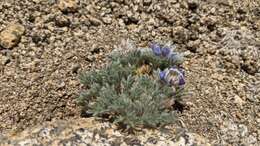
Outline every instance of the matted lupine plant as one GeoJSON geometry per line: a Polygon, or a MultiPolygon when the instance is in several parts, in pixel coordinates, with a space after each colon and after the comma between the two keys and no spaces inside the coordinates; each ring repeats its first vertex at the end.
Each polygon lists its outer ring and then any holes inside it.
{"type": "Polygon", "coordinates": [[[127,47],[114,50],[111,55],[109,64],[99,70],[95,70],[84,73],[80,76],[81,83],[87,88],[78,99],[83,108],[82,112],[90,114],[93,116],[106,118],[121,126],[127,127],[127,129],[139,127],[153,127],[162,126],[174,122],[176,119],[174,108],[173,107],[174,103],[180,100],[184,92],[185,78],[184,70],[180,67],[182,62],[182,56],[178,53],[169,45],[154,43],[148,48],[127,47]]]}

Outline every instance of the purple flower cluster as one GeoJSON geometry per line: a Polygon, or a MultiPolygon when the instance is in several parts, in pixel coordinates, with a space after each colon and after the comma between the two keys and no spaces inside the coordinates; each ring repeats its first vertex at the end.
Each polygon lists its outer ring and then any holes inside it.
{"type": "Polygon", "coordinates": [[[182,86],[185,84],[185,77],[184,79],[185,74],[183,69],[179,69],[174,67],[170,67],[172,68],[166,69],[165,70],[160,72],[159,75],[161,80],[167,83],[168,85],[181,87],[182,86]]]}
{"type": "Polygon", "coordinates": [[[172,50],[168,47],[162,47],[161,45],[157,44],[153,44],[152,43],[151,48],[153,52],[156,56],[168,57],[170,55],[171,51],[172,50]]]}
{"type": "Polygon", "coordinates": [[[159,44],[155,43],[150,46],[150,47],[155,55],[160,57],[164,57],[174,62],[175,61],[177,61],[181,59],[180,55],[177,53],[173,51],[172,50],[169,46],[163,46],[159,44]]]}
{"type": "MultiPolygon", "coordinates": [[[[175,67],[171,67],[164,70],[159,73],[159,76],[162,81],[171,86],[177,87],[181,87],[184,86],[185,82],[185,74],[183,69],[180,69],[175,67]]],[[[155,43],[150,46],[154,55],[161,57],[166,58],[174,62],[177,61],[178,61],[182,58],[181,57],[177,52],[172,51],[172,50],[169,46],[165,46],[155,43]]]]}

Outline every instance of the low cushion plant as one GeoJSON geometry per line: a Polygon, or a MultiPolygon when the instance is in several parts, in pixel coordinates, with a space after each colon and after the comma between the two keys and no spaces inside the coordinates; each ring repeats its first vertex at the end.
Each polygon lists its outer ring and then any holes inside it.
{"type": "Polygon", "coordinates": [[[113,51],[112,55],[110,55],[110,63],[100,70],[94,70],[81,74],[80,78],[81,82],[86,88],[85,90],[78,99],[80,105],[82,106],[83,112],[90,113],[94,116],[99,117],[105,117],[117,124],[126,127],[127,129],[139,127],[153,127],[165,125],[174,122],[176,118],[173,108],[174,103],[180,100],[184,92],[185,78],[184,70],[180,67],[182,60],[181,55],[173,50],[170,46],[158,44],[155,43],[148,48],[141,48],[137,49],[113,51]]]}

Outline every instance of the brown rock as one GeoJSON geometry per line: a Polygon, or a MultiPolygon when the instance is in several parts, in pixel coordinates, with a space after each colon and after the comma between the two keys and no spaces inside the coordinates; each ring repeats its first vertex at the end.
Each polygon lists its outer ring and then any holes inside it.
{"type": "Polygon", "coordinates": [[[59,27],[65,27],[70,25],[71,23],[69,19],[65,16],[57,16],[55,20],[55,24],[59,27]]]}
{"type": "Polygon", "coordinates": [[[8,49],[13,47],[18,44],[20,40],[22,35],[24,34],[25,30],[24,26],[23,26],[19,24],[11,24],[5,28],[0,34],[0,45],[3,47],[8,49]]]}
{"type": "Polygon", "coordinates": [[[259,30],[260,30],[260,21],[259,19],[256,23],[256,29],[259,30]]]}
{"type": "Polygon", "coordinates": [[[112,18],[110,17],[103,17],[102,20],[105,24],[111,24],[112,22],[112,18]]]}
{"type": "Polygon", "coordinates": [[[7,64],[11,61],[9,57],[0,55],[0,65],[6,65],[7,64]]]}
{"type": "Polygon", "coordinates": [[[192,52],[194,53],[198,51],[196,50],[200,47],[201,41],[200,40],[196,40],[194,41],[189,41],[187,45],[188,49],[192,52]]]}
{"type": "Polygon", "coordinates": [[[199,4],[198,0],[189,0],[187,1],[189,9],[194,10],[199,6],[199,4]]]}
{"type": "Polygon", "coordinates": [[[95,26],[98,26],[102,24],[102,22],[98,19],[92,16],[88,16],[90,23],[95,26]]]}
{"type": "Polygon", "coordinates": [[[76,12],[78,8],[78,0],[59,0],[58,5],[59,9],[63,12],[76,12]]]}
{"type": "Polygon", "coordinates": [[[185,28],[181,26],[177,26],[179,27],[174,27],[172,31],[172,35],[174,42],[181,43],[187,42],[189,39],[189,31],[185,28]]]}
{"type": "Polygon", "coordinates": [[[243,70],[249,74],[253,75],[258,72],[259,67],[256,61],[254,60],[245,60],[244,63],[243,62],[241,66],[243,70]]]}
{"type": "Polygon", "coordinates": [[[236,104],[241,107],[244,103],[245,105],[245,102],[242,98],[237,95],[236,94],[233,98],[235,104],[236,104]]]}

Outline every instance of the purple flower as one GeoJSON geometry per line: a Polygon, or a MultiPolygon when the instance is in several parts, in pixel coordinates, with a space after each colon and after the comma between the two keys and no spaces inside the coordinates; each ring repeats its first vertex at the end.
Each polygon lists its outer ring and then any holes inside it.
{"type": "Polygon", "coordinates": [[[153,44],[152,43],[151,48],[153,52],[156,56],[161,56],[162,52],[161,53],[161,48],[159,44],[153,44]]]}
{"type": "Polygon", "coordinates": [[[159,74],[160,79],[163,80],[164,80],[166,73],[167,72],[161,71],[159,74]]]}
{"type": "Polygon", "coordinates": [[[182,86],[186,83],[185,82],[183,75],[182,77],[180,77],[179,81],[179,85],[182,86]]]}
{"type": "Polygon", "coordinates": [[[154,53],[154,55],[165,58],[171,61],[172,62],[179,62],[179,61],[181,62],[182,61],[182,57],[179,53],[172,51],[172,49],[168,46],[163,46],[157,43],[155,43],[151,45],[150,48],[151,48],[153,53],[154,53]]]}
{"type": "Polygon", "coordinates": [[[160,72],[160,79],[164,81],[168,84],[172,86],[183,86],[185,84],[184,71],[185,70],[174,68],[176,67],[172,67],[172,68],[164,70],[165,71],[160,72]]]}
{"type": "Polygon", "coordinates": [[[185,78],[185,70],[183,68],[179,68],[179,70],[182,74],[185,78]]]}
{"type": "Polygon", "coordinates": [[[166,57],[170,55],[171,51],[172,50],[168,47],[163,47],[161,50],[163,58],[164,57],[166,57]]]}

